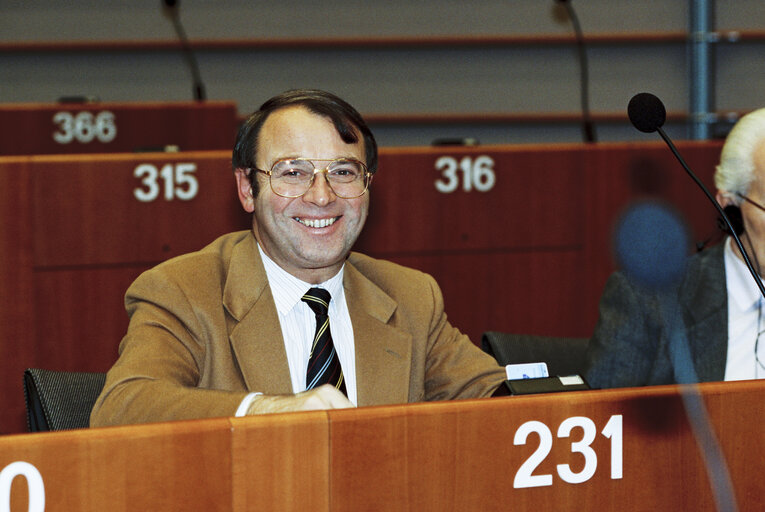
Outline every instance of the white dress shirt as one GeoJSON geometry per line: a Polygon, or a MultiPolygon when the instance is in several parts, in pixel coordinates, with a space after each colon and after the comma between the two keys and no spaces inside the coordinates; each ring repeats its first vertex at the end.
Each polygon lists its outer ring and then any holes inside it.
{"type": "MultiPolygon", "coordinates": [[[[726,366],[724,377],[725,381],[765,378],[765,370],[759,366],[754,357],[755,344],[759,330],[765,329],[765,318],[761,318],[764,314],[762,296],[746,265],[734,252],[732,246],[733,241],[730,237],[725,241],[724,257],[728,305],[728,340],[726,366]]],[[[760,338],[759,355],[761,361],[765,362],[765,333],[760,338]]]]}
{"type": "MultiPolygon", "coordinates": [[[[278,314],[285,346],[292,384],[293,394],[306,390],[306,373],[316,326],[315,313],[300,299],[311,287],[325,288],[331,295],[329,306],[330,330],[333,342],[342,367],[348,399],[356,406],[357,402],[354,337],[352,326],[344,292],[343,282],[344,266],[335,276],[324,282],[317,285],[311,285],[291,275],[279,266],[265,254],[258,244],[258,248],[263,262],[278,314]]],[[[236,416],[243,416],[254,397],[262,393],[252,392],[243,400],[236,412],[236,416]]]]}

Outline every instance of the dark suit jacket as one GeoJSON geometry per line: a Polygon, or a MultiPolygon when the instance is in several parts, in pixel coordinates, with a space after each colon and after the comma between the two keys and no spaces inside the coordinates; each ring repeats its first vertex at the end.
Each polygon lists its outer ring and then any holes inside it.
{"type": "MultiPolygon", "coordinates": [[[[108,373],[106,383],[90,417],[92,426],[232,415],[249,390],[272,394],[292,394],[291,381],[278,315],[255,239],[250,231],[227,234],[200,251],[171,259],[142,274],[128,289],[125,300],[130,320],[128,331],[120,345],[120,358],[108,373]]],[[[355,339],[358,406],[489,396],[505,379],[504,369],[447,322],[440,290],[430,275],[352,252],[345,265],[344,286],[355,339]]]]}
{"type": "MultiPolygon", "coordinates": [[[[591,386],[601,388],[667,384],[676,382],[668,350],[669,337],[656,294],[633,283],[620,271],[609,278],[600,302],[599,320],[588,348],[586,378],[591,386]]],[[[699,381],[723,381],[727,354],[728,325],[727,293],[724,263],[724,244],[719,244],[690,258],[683,278],[675,292],[681,311],[693,362],[699,381]]]]}

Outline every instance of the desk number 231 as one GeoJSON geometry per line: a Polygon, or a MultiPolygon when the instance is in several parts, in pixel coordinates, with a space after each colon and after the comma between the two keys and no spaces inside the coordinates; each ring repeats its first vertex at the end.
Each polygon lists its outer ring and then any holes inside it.
{"type": "MultiPolygon", "coordinates": [[[[578,416],[568,418],[561,423],[557,432],[557,438],[568,438],[577,426],[583,433],[580,441],[571,442],[571,453],[580,453],[584,458],[584,467],[578,472],[574,472],[568,464],[557,464],[557,473],[563,481],[573,484],[584,483],[594,475],[597,467],[597,456],[591,445],[595,439],[597,430],[593,421],[586,417],[578,416]]],[[[550,452],[553,445],[553,437],[551,431],[544,423],[537,421],[528,421],[520,426],[514,435],[514,445],[525,445],[530,432],[539,435],[539,446],[517,471],[514,480],[514,488],[523,488],[549,486],[553,484],[553,474],[533,474],[535,470],[550,452]]],[[[613,415],[600,433],[611,441],[611,479],[622,479],[623,470],[622,415],[613,415]]]]}

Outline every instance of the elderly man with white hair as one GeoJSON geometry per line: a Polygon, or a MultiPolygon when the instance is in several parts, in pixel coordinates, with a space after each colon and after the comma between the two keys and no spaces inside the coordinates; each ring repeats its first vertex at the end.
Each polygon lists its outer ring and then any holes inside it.
{"type": "MultiPolygon", "coordinates": [[[[722,381],[765,378],[765,320],[763,298],[736,245],[730,236],[724,241],[689,258],[682,279],[671,293],[678,303],[694,369],[699,381],[722,381]]],[[[657,293],[633,282],[622,272],[617,272],[608,279],[599,307],[599,319],[588,348],[586,377],[591,386],[598,388],[625,387],[676,383],[676,377],[670,358],[670,336],[666,320],[662,318],[662,305],[657,293]]],[[[724,207],[758,275],[762,275],[760,262],[765,265],[765,109],[759,109],[741,118],[727,137],[715,175],[718,202],[724,207]]]]}

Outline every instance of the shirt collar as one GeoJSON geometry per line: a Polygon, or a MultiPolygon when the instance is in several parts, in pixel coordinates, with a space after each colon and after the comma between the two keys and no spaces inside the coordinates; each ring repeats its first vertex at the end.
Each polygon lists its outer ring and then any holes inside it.
{"type": "MultiPolygon", "coordinates": [[[[344,264],[335,276],[317,285],[310,284],[299,279],[286,271],[271,259],[262,249],[258,242],[258,250],[262,259],[277,310],[281,315],[285,315],[301,302],[302,297],[310,288],[315,287],[326,289],[334,299],[342,297],[342,288],[344,269],[344,264]]],[[[330,310],[338,302],[333,299],[330,303],[330,310]]]]}
{"type": "Polygon", "coordinates": [[[737,256],[734,252],[732,246],[733,240],[729,236],[725,243],[724,255],[728,296],[733,300],[742,311],[747,311],[758,306],[762,297],[758,286],[753,280],[748,268],[742,259],[737,256]]]}

